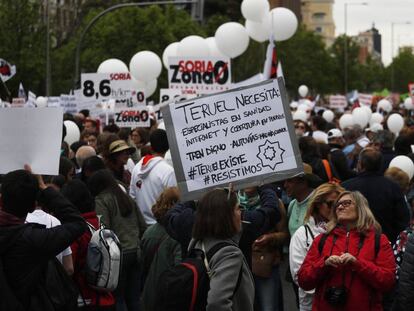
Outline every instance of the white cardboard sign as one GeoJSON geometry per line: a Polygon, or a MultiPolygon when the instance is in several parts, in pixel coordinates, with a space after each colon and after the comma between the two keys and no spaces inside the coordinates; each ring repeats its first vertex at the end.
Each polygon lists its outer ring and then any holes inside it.
{"type": "Polygon", "coordinates": [[[145,105],[145,100],[144,91],[137,88],[129,73],[86,73],[81,75],[81,85],[83,101],[88,102],[94,101],[97,104],[110,99],[114,99],[117,107],[122,108],[129,108],[141,105],[145,105]]]}
{"type": "Polygon", "coordinates": [[[62,139],[63,109],[59,108],[22,108],[18,109],[8,108],[0,109],[0,175],[13,170],[22,169],[25,163],[31,165],[33,172],[37,174],[58,175],[61,143],[62,139]]]}
{"type": "Polygon", "coordinates": [[[169,68],[168,72],[169,84],[169,88],[180,90],[185,94],[211,94],[227,90],[231,88],[231,77],[230,58],[210,57],[197,58],[191,57],[169,57],[169,68]]]}
{"type": "Polygon", "coordinates": [[[162,108],[173,161],[177,179],[181,192],[187,199],[195,198],[200,194],[218,186],[227,186],[230,182],[236,186],[256,185],[267,182],[289,178],[300,173],[303,169],[283,80],[267,80],[258,84],[229,91],[169,105],[162,108]]]}
{"type": "Polygon", "coordinates": [[[116,108],[114,111],[114,120],[115,124],[122,128],[123,127],[129,127],[133,128],[138,127],[150,127],[150,115],[147,107],[145,106],[135,108],[116,108]]]}

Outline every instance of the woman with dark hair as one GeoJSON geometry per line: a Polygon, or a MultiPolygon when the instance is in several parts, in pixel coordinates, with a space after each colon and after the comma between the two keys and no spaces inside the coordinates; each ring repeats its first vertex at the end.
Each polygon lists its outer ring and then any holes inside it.
{"type": "Polygon", "coordinates": [[[166,231],[163,219],[168,210],[172,208],[180,199],[180,194],[177,187],[171,187],[165,189],[152,207],[152,211],[157,223],[149,227],[145,232],[142,238],[143,270],[143,279],[145,283],[142,295],[143,306],[145,311],[155,310],[158,297],[155,289],[163,272],[180,263],[182,258],[180,243],[170,237],[166,231]]]}
{"type": "MultiPolygon", "coordinates": [[[[112,294],[108,292],[99,292],[89,286],[86,280],[85,270],[88,245],[91,238],[91,233],[88,229],[83,235],[71,244],[74,271],[73,278],[78,286],[79,290],[78,306],[79,310],[97,310],[104,311],[115,310],[115,300],[112,294]]],[[[96,229],[99,229],[99,222],[96,214],[94,200],[87,187],[81,180],[74,179],[63,186],[61,192],[73,205],[77,207],[85,221],[96,229]]]]}
{"type": "Polygon", "coordinates": [[[196,248],[201,249],[206,253],[216,245],[223,242],[228,243],[228,245],[221,248],[216,252],[206,264],[210,276],[210,288],[208,292],[206,311],[231,310],[248,311],[253,310],[254,298],[254,281],[248,265],[238,245],[241,232],[241,214],[237,194],[226,189],[216,189],[207,193],[200,201],[197,208],[193,230],[193,238],[188,249],[196,248]]]}
{"type": "Polygon", "coordinates": [[[90,177],[88,183],[90,191],[95,198],[96,209],[96,213],[101,216],[101,220],[105,227],[114,231],[120,241],[122,248],[122,269],[117,289],[115,293],[117,309],[122,310],[126,307],[128,311],[139,310],[140,296],[140,244],[140,240],[146,228],[144,218],[132,199],[127,195],[126,191],[117,181],[109,170],[99,170],[90,177]]]}
{"type": "Polygon", "coordinates": [[[81,174],[81,180],[86,183],[91,175],[92,175],[97,171],[103,169],[105,169],[105,165],[102,159],[98,156],[93,156],[84,160],[82,167],[81,174]]]}

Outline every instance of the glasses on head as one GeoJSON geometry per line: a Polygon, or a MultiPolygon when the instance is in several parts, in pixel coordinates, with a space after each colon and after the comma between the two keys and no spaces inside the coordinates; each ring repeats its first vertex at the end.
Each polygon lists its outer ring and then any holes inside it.
{"type": "Polygon", "coordinates": [[[353,203],[353,201],[351,200],[344,200],[340,201],[335,204],[335,208],[337,208],[342,205],[345,209],[346,208],[352,205],[353,203]]]}

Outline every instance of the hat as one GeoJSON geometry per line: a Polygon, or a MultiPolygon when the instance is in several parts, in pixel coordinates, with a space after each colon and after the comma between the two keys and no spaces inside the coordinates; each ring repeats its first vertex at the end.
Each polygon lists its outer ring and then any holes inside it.
{"type": "Polygon", "coordinates": [[[323,180],[318,176],[314,174],[313,175],[313,171],[312,166],[306,163],[303,163],[304,170],[304,174],[303,174],[298,177],[304,178],[307,182],[310,188],[316,188],[323,183],[323,180]]]}
{"type": "Polygon", "coordinates": [[[109,147],[109,154],[112,154],[120,152],[125,150],[130,154],[132,154],[135,150],[135,148],[131,147],[123,140],[117,140],[113,142],[112,142],[109,147]]]}
{"type": "Polygon", "coordinates": [[[339,138],[343,137],[343,136],[342,132],[338,129],[336,128],[332,128],[334,129],[329,130],[327,134],[328,136],[328,140],[332,138],[339,138]]]}

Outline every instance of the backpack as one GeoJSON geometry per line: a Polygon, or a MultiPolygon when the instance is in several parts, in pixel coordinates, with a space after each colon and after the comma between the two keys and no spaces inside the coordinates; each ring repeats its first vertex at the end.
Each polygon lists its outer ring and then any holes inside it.
{"type": "MultiPolygon", "coordinates": [[[[380,246],[380,242],[381,234],[377,232],[375,232],[374,252],[375,256],[374,258],[376,259],[379,251],[380,246]]],[[[324,233],[319,242],[318,249],[320,255],[321,255],[326,241],[329,235],[329,234],[324,233]]],[[[361,244],[359,248],[361,249],[364,241],[365,240],[363,236],[361,234],[360,244],[361,244]]]]}
{"type": "Polygon", "coordinates": [[[118,238],[112,230],[106,229],[101,225],[97,231],[91,224],[87,223],[92,236],[88,245],[85,269],[86,279],[88,285],[98,291],[114,291],[117,287],[121,269],[121,262],[122,252],[120,243],[118,238]]]}
{"type": "MultiPolygon", "coordinates": [[[[188,257],[179,264],[162,273],[160,279],[160,283],[157,287],[157,301],[155,311],[201,311],[206,310],[208,292],[210,288],[210,281],[209,272],[206,267],[215,253],[224,247],[234,245],[226,242],[221,242],[213,246],[205,255],[203,250],[197,249],[190,250],[188,257]]],[[[233,296],[239,287],[241,280],[243,264],[242,264],[233,296]]]]}

